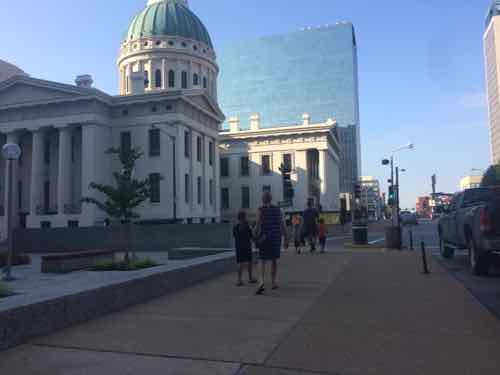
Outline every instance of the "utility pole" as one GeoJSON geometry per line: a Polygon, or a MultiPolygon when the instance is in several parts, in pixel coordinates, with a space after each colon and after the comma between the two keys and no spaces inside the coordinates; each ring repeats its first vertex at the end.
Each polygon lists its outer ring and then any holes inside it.
{"type": "Polygon", "coordinates": [[[400,225],[399,214],[400,210],[400,206],[399,187],[399,167],[396,167],[396,187],[395,194],[396,218],[396,226],[399,227],[400,225]]]}

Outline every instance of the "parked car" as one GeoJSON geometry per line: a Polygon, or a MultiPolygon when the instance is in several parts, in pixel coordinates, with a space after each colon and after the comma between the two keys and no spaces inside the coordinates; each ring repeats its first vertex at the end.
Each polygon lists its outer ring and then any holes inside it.
{"type": "Polygon", "coordinates": [[[418,221],[416,213],[415,213],[408,211],[402,211],[400,214],[400,222],[404,225],[418,225],[418,221]]]}
{"type": "Polygon", "coordinates": [[[453,257],[455,249],[468,249],[470,266],[473,274],[478,275],[487,274],[495,253],[500,252],[500,188],[476,188],[457,193],[453,198],[449,206],[442,215],[439,221],[438,228],[440,239],[440,247],[441,255],[446,258],[453,257]]]}

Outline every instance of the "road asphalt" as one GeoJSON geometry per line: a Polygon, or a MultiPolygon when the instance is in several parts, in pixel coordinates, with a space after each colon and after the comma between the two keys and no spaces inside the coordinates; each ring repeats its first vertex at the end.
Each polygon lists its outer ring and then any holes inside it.
{"type": "Polygon", "coordinates": [[[279,290],[267,290],[264,296],[255,296],[253,284],[235,288],[235,274],[224,275],[181,291],[109,316],[41,338],[0,354],[0,374],[40,375],[123,374],[154,374],[286,375],[339,374],[360,375],[465,374],[498,375],[500,367],[500,321],[433,257],[429,258],[432,274],[422,275],[419,253],[408,251],[355,250],[349,251],[334,243],[329,245],[327,254],[304,254],[299,256],[290,251],[284,253],[280,265],[279,290]]]}

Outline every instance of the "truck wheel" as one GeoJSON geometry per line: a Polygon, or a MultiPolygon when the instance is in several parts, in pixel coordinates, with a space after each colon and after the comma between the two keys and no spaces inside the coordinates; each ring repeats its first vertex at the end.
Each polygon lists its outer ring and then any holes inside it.
{"type": "Polygon", "coordinates": [[[489,268],[489,258],[487,254],[482,254],[477,248],[472,238],[469,242],[469,255],[471,270],[472,274],[478,276],[487,275],[489,268]]]}
{"type": "Polygon", "coordinates": [[[440,239],[440,253],[442,257],[448,259],[453,258],[454,254],[454,249],[448,246],[444,240],[440,239]]]}

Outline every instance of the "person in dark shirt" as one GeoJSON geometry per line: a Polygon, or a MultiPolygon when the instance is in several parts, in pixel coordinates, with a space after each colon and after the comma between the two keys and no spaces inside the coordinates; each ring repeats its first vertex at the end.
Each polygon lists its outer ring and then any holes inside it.
{"type": "Polygon", "coordinates": [[[238,265],[238,277],[237,286],[244,286],[242,278],[244,269],[247,267],[249,279],[249,283],[254,284],[258,281],[252,277],[252,244],[253,234],[252,229],[248,223],[246,218],[246,214],[244,211],[240,211],[238,215],[238,224],[236,224],[233,230],[233,234],[235,239],[236,257],[238,265]]]}
{"type": "Polygon", "coordinates": [[[306,238],[309,240],[310,246],[310,251],[313,252],[316,250],[316,241],[318,229],[319,211],[314,207],[314,203],[312,199],[309,199],[307,205],[308,205],[307,209],[303,213],[303,221],[305,239],[306,238]]]}

